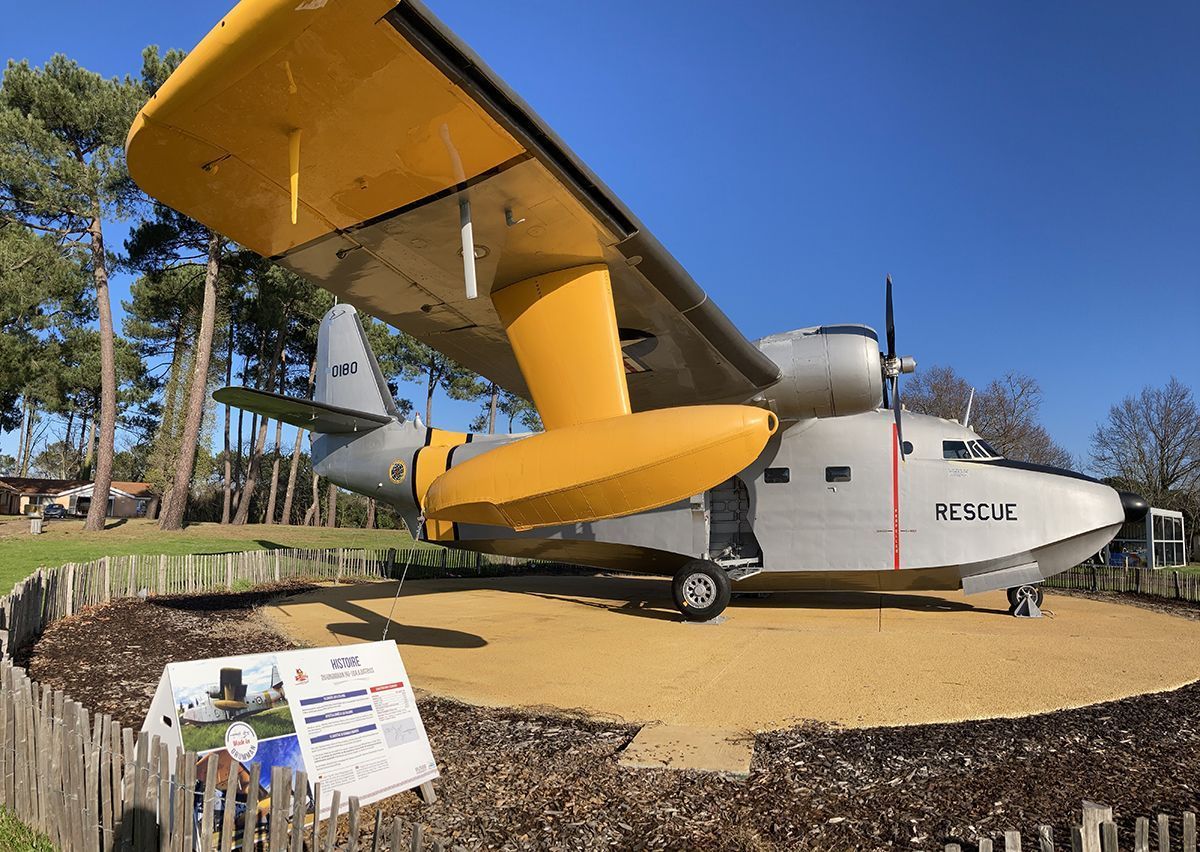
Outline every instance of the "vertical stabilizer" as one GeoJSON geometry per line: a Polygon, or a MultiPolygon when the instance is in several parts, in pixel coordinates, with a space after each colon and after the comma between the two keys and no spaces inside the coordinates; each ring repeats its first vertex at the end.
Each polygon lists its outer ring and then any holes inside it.
{"type": "Polygon", "coordinates": [[[322,319],[319,330],[314,400],[325,404],[374,414],[398,416],[398,411],[376,359],[368,344],[362,324],[354,307],[348,304],[337,304],[322,319]]]}

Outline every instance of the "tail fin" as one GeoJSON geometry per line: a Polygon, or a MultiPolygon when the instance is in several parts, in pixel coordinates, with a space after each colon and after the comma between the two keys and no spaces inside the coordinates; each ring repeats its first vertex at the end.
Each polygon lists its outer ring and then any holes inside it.
{"type": "Polygon", "coordinates": [[[330,406],[384,416],[398,416],[398,411],[378,363],[367,341],[364,330],[355,308],[348,304],[337,304],[325,315],[320,324],[318,339],[314,401],[330,406]]]}

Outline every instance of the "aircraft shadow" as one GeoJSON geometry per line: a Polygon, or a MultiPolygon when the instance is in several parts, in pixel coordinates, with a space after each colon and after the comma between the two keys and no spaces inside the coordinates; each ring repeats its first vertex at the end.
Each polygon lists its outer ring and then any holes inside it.
{"type": "MultiPolygon", "coordinates": [[[[336,635],[364,641],[378,641],[382,639],[387,617],[355,602],[355,601],[394,597],[396,593],[392,583],[370,583],[321,589],[321,602],[350,617],[351,621],[328,624],[327,629],[336,635]]],[[[402,623],[394,618],[387,630],[387,638],[401,645],[439,647],[453,649],[474,649],[484,647],[489,643],[481,636],[463,631],[402,623]]],[[[407,583],[400,598],[412,596],[407,583]]]]}
{"type": "MultiPolygon", "coordinates": [[[[422,646],[455,649],[476,649],[489,645],[483,637],[463,631],[434,627],[404,624],[393,621],[387,631],[387,639],[403,646],[422,646]]],[[[329,631],[339,636],[364,641],[378,641],[382,639],[386,618],[376,615],[372,620],[334,623],[326,626],[329,631]]]]}
{"type": "MultiPolygon", "coordinates": [[[[666,621],[683,621],[673,604],[669,579],[659,577],[591,576],[545,574],[482,579],[413,580],[406,583],[401,593],[402,599],[446,592],[449,583],[454,590],[484,589],[570,603],[609,611],[617,615],[666,621]]],[[[918,612],[972,612],[984,616],[1010,616],[1007,610],[981,606],[939,595],[868,591],[852,592],[813,591],[809,592],[775,592],[764,598],[741,596],[733,598],[728,611],[753,608],[811,610],[900,610],[918,612]]],[[[369,583],[321,590],[322,602],[365,622],[377,621],[382,629],[383,618],[354,602],[393,597],[397,591],[392,583],[369,583]]],[[[473,647],[450,645],[446,647],[473,647]]]]}

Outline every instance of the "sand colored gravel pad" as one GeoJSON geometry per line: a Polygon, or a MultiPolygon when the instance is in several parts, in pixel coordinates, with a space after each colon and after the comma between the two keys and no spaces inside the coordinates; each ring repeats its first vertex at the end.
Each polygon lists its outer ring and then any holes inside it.
{"type": "MultiPolygon", "coordinates": [[[[737,730],[765,730],[814,719],[855,727],[949,721],[1037,713],[1174,688],[1200,678],[1200,623],[1121,604],[1047,594],[1045,605],[1055,616],[1033,621],[1009,617],[1003,592],[966,597],[959,593],[869,594],[777,594],[765,599],[735,599],[719,624],[686,624],[671,607],[669,581],[638,577],[539,576],[491,579],[408,581],[397,603],[389,637],[397,641],[415,687],[487,706],[554,707],[636,722],[737,730]]],[[[395,582],[331,587],[289,598],[264,611],[284,632],[315,646],[379,640],[396,590],[395,582]]]]}

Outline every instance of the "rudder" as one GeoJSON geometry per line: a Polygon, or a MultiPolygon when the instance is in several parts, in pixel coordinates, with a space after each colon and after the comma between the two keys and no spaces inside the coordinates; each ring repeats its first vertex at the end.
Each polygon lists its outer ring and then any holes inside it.
{"type": "Polygon", "coordinates": [[[367,341],[363,327],[356,310],[351,304],[337,304],[325,314],[319,327],[314,400],[329,405],[380,415],[398,416],[398,411],[378,363],[367,341]]]}

